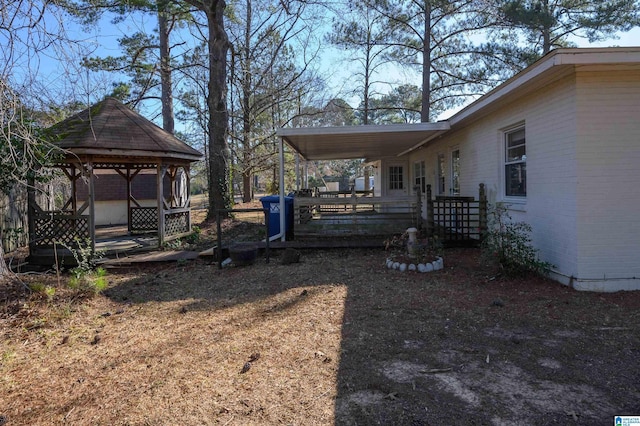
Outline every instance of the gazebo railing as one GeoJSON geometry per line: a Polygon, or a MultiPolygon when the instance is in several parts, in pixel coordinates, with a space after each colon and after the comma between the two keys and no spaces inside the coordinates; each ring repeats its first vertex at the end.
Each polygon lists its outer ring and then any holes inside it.
{"type": "Polygon", "coordinates": [[[131,215],[130,226],[130,233],[140,233],[153,231],[157,231],[158,227],[158,218],[157,207],[131,207],[130,210],[131,215]]]}
{"type": "Polygon", "coordinates": [[[35,248],[50,248],[57,244],[64,244],[69,246],[73,246],[77,245],[77,240],[84,242],[91,239],[89,219],[88,215],[73,214],[72,212],[62,211],[39,211],[34,216],[34,239],[32,243],[35,248]]]}
{"type": "Polygon", "coordinates": [[[190,229],[190,208],[174,208],[164,212],[165,217],[164,221],[165,229],[165,237],[169,237],[188,233],[190,229]]]}
{"type": "MultiPolygon", "coordinates": [[[[173,208],[164,211],[164,233],[165,237],[169,237],[188,233],[190,229],[190,208],[173,208]]],[[[130,232],[134,233],[151,232],[156,232],[158,229],[158,211],[157,207],[131,207],[131,227],[130,232]]]]}

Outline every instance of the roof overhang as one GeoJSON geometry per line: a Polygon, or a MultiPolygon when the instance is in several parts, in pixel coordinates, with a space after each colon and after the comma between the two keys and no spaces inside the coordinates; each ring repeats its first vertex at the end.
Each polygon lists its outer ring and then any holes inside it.
{"type": "Polygon", "coordinates": [[[638,71],[640,67],[640,47],[586,48],[560,49],[552,51],[530,66],[470,104],[445,121],[430,123],[302,128],[292,128],[280,129],[277,133],[287,144],[307,160],[322,160],[363,158],[369,161],[381,158],[405,155],[434,139],[451,129],[459,129],[503,107],[511,101],[528,95],[556,81],[581,71],[604,71],[619,70],[638,71]]]}
{"type": "Polygon", "coordinates": [[[511,100],[525,96],[538,90],[560,79],[580,71],[638,70],[640,66],[640,47],[615,47],[611,48],[566,48],[553,50],[533,64],[484,95],[461,110],[448,119],[452,128],[458,128],[489,114],[511,100]]]}
{"type": "Polygon", "coordinates": [[[365,159],[369,161],[381,158],[398,156],[406,154],[416,149],[450,129],[449,122],[437,122],[435,123],[399,124],[387,125],[372,125],[329,127],[299,128],[285,128],[278,130],[277,134],[294,150],[307,160],[365,159]]]}

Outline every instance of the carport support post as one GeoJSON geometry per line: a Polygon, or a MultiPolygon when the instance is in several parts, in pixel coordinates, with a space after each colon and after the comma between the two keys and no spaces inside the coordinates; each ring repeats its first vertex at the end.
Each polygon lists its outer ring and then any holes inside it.
{"type": "Polygon", "coordinates": [[[280,208],[279,212],[281,241],[286,241],[286,231],[285,227],[286,221],[285,215],[286,211],[285,208],[284,181],[285,183],[284,174],[284,145],[283,138],[280,138],[279,145],[279,202],[280,208]]]}

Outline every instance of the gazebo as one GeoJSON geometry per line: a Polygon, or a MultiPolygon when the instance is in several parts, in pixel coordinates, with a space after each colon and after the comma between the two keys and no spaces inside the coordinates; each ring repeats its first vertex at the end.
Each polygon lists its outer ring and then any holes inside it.
{"type": "Polygon", "coordinates": [[[106,99],[53,126],[51,130],[55,139],[54,144],[63,150],[63,155],[55,161],[54,167],[62,171],[69,184],[69,190],[55,195],[57,202],[53,209],[45,210],[36,203],[35,185],[30,185],[29,206],[30,261],[34,263],[50,263],[56,251],[79,244],[90,244],[92,249],[96,249],[96,228],[119,227],[124,235],[156,234],[158,245],[190,233],[190,164],[202,158],[202,154],[113,98],[106,99]]]}

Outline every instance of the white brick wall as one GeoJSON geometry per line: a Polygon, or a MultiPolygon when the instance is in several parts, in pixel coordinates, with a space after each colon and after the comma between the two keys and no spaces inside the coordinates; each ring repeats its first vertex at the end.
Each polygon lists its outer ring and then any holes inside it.
{"type": "Polygon", "coordinates": [[[429,145],[411,155],[410,163],[422,159],[426,160],[428,180],[436,191],[437,153],[444,153],[447,160],[447,191],[448,195],[450,151],[454,147],[459,147],[461,154],[461,196],[477,196],[479,183],[485,183],[490,203],[505,201],[503,183],[503,144],[500,130],[521,122],[525,122],[527,158],[527,196],[523,203],[515,205],[511,214],[514,219],[526,221],[533,227],[533,241],[542,259],[556,265],[556,278],[565,283],[573,282],[576,287],[609,291],[640,286],[640,150],[640,70],[606,72],[581,71],[579,67],[577,72],[520,99],[500,106],[498,110],[460,129],[454,129],[429,145]]]}
{"type": "Polygon", "coordinates": [[[578,169],[580,178],[577,183],[579,259],[579,277],[587,279],[640,277],[640,175],[639,171],[640,159],[640,70],[623,72],[587,72],[578,74],[578,169]]]}
{"type": "Polygon", "coordinates": [[[566,78],[526,98],[504,105],[500,109],[462,129],[452,132],[425,149],[413,155],[412,159],[425,158],[428,167],[434,167],[426,173],[435,185],[435,171],[437,152],[445,152],[449,161],[449,152],[453,146],[459,146],[461,151],[461,194],[467,196],[478,196],[478,183],[485,183],[490,204],[500,201],[510,202],[504,197],[503,176],[503,142],[501,130],[524,121],[527,141],[527,200],[512,200],[515,208],[510,213],[514,220],[522,220],[532,225],[534,243],[540,251],[541,258],[552,263],[572,275],[577,271],[576,227],[574,221],[576,210],[575,184],[576,180],[575,139],[575,87],[573,78],[566,78]]]}

